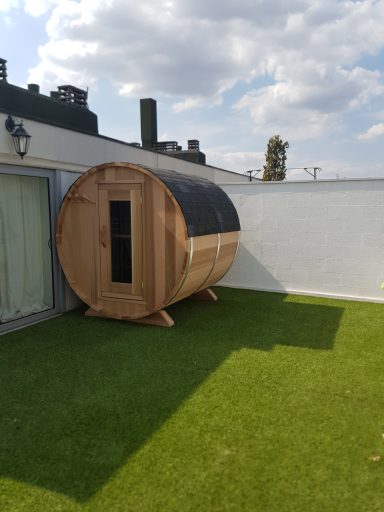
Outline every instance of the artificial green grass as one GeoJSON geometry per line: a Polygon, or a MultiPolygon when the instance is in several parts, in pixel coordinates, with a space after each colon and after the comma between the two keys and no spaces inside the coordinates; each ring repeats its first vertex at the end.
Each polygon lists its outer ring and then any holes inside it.
{"type": "Polygon", "coordinates": [[[384,510],[384,305],[218,288],[218,303],[204,303],[186,300],[167,309],[177,324],[169,329],[84,317],[81,310],[0,337],[0,512],[226,511],[274,512],[323,511],[371,512],[384,510]]]}

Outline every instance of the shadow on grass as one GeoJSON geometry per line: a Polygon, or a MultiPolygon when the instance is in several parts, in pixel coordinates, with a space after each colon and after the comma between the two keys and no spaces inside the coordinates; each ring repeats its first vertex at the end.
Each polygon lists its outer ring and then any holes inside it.
{"type": "Polygon", "coordinates": [[[219,302],[208,304],[187,300],[167,308],[176,323],[172,330],[85,317],[82,310],[0,337],[0,410],[0,475],[64,494],[79,501],[86,501],[117,471],[138,448],[146,442],[194,391],[233,351],[244,347],[264,351],[271,350],[278,344],[320,350],[331,350],[343,310],[337,307],[310,303],[310,299],[292,299],[283,295],[242,290],[219,289],[219,302]]]}

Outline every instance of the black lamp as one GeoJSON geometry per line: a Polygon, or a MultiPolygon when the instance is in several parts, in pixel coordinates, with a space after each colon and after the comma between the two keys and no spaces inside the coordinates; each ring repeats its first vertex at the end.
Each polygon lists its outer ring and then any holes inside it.
{"type": "Polygon", "coordinates": [[[10,114],[8,117],[5,122],[5,126],[7,130],[12,136],[14,146],[17,153],[23,159],[24,155],[26,155],[28,151],[31,137],[25,129],[22,120],[17,124],[10,114]]]}

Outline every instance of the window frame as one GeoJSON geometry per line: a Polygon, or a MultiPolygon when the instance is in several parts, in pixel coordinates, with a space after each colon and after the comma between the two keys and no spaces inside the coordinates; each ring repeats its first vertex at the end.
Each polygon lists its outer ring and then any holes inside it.
{"type": "Polygon", "coordinates": [[[38,177],[48,179],[48,190],[50,230],[51,250],[53,301],[53,308],[38,313],[34,313],[25,317],[9,321],[0,325],[0,335],[48,319],[61,313],[63,309],[63,298],[62,281],[60,275],[60,270],[56,248],[55,238],[56,236],[56,221],[58,213],[59,203],[57,176],[57,171],[53,169],[46,169],[31,167],[17,166],[5,164],[0,164],[0,174],[4,174],[20,176],[38,177]]]}
{"type": "Polygon", "coordinates": [[[99,289],[99,297],[102,299],[115,299],[144,301],[143,278],[143,222],[142,201],[143,191],[141,183],[132,183],[126,184],[123,190],[120,184],[100,183],[98,186],[98,214],[100,239],[97,243],[98,247],[99,289]],[[131,205],[131,217],[132,283],[121,283],[112,281],[111,264],[110,201],[120,201],[130,201],[131,205]]]}

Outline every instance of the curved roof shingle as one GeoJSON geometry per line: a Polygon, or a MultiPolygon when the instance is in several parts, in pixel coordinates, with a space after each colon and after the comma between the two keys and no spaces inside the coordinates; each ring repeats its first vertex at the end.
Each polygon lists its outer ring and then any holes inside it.
{"type": "Polygon", "coordinates": [[[189,237],[202,236],[217,233],[222,233],[236,231],[240,231],[240,224],[237,212],[232,202],[228,196],[219,186],[205,178],[184,174],[174,171],[159,169],[153,169],[142,166],[162,181],[172,193],[179,204],[184,216],[187,227],[189,237]]]}

